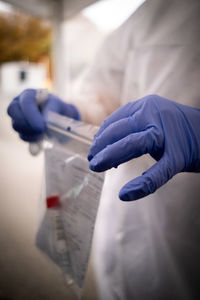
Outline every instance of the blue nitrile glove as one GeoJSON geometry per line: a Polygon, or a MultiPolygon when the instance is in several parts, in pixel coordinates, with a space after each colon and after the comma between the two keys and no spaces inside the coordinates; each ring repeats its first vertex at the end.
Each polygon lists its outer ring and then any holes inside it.
{"type": "Polygon", "coordinates": [[[129,201],[141,198],[155,191],[176,174],[180,172],[200,172],[200,109],[182,105],[155,95],[151,95],[134,102],[132,102],[118,109],[105,120],[96,135],[88,156],[90,163],[90,168],[95,171],[100,172],[117,166],[125,162],[142,155],[148,153],[158,162],[140,176],[127,183],[120,191],[119,196],[121,200],[129,201]]]}
{"type": "Polygon", "coordinates": [[[14,99],[9,106],[7,111],[9,115],[12,119],[12,124],[13,128],[17,131],[22,139],[29,142],[37,141],[41,138],[42,134],[45,130],[45,122],[48,111],[52,111],[75,119],[80,121],[80,115],[78,109],[72,104],[68,104],[64,102],[54,95],[49,93],[48,98],[44,104],[41,111],[36,103],[36,89],[27,89],[21,93],[18,97],[14,98],[14,99]]]}

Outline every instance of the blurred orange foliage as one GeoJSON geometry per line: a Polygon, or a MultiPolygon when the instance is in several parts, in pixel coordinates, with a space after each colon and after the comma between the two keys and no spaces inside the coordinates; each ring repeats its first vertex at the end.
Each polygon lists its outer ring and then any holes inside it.
{"type": "Polygon", "coordinates": [[[50,25],[46,22],[42,21],[37,18],[17,13],[10,14],[0,14],[0,63],[12,61],[23,61],[38,62],[44,57],[50,56],[52,33],[50,25]]]}

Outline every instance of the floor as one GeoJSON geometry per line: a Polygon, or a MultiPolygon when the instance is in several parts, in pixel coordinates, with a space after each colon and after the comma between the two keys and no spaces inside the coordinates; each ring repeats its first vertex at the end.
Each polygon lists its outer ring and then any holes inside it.
{"type": "MultiPolygon", "coordinates": [[[[55,300],[76,300],[77,298],[73,292],[66,286],[58,269],[35,247],[34,242],[38,221],[38,212],[42,178],[43,164],[43,158],[42,154],[36,157],[32,157],[29,153],[27,144],[21,141],[18,137],[17,133],[11,129],[11,122],[6,112],[9,102],[12,98],[0,96],[0,165],[1,169],[0,176],[0,248],[1,252],[0,259],[0,300],[55,300]]],[[[94,280],[90,268],[86,281],[86,286],[84,300],[95,300],[96,296],[94,280]]]]}

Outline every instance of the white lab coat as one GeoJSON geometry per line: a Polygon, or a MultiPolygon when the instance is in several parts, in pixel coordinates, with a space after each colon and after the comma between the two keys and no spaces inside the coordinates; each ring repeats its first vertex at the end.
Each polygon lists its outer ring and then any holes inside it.
{"type": "MultiPolygon", "coordinates": [[[[101,300],[127,299],[146,300],[200,299],[200,174],[186,173],[179,174],[153,194],[138,201],[126,203],[119,200],[118,195],[120,188],[128,181],[139,175],[155,162],[147,155],[140,158],[133,160],[107,172],[101,198],[94,239],[94,257],[97,282],[101,300]]],[[[84,78],[75,102],[82,113],[84,119],[94,124],[97,120],[101,122],[104,118],[119,106],[153,93],[184,104],[200,107],[200,0],[149,0],[144,3],[126,22],[109,37],[98,54],[94,62],[84,78]]]]}

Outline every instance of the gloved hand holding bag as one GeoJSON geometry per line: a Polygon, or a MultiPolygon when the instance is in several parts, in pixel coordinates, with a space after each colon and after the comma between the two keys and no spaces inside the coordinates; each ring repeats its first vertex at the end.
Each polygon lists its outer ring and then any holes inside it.
{"type": "Polygon", "coordinates": [[[136,200],[146,196],[154,192],[176,174],[180,172],[200,172],[200,109],[195,108],[183,105],[155,95],[151,95],[134,102],[131,102],[121,107],[108,117],[103,123],[95,137],[88,158],[90,162],[90,168],[94,171],[101,172],[117,166],[132,159],[148,153],[157,161],[151,168],[147,170],[140,176],[127,183],[121,190],[119,194],[120,199],[127,201],[136,200]]]}

